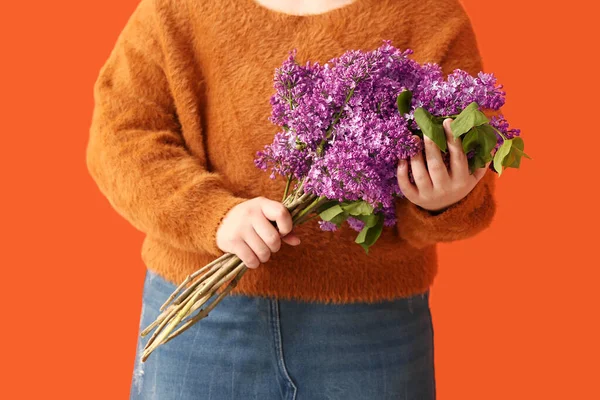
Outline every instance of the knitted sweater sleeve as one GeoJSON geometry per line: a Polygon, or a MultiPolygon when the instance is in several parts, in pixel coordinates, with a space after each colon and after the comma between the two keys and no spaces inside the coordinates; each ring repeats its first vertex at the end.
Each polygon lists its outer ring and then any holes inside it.
{"type": "MultiPolygon", "coordinates": [[[[488,170],[484,176],[471,191],[462,199],[439,213],[431,212],[416,205],[405,198],[398,199],[396,203],[396,210],[398,222],[398,234],[411,245],[418,248],[422,248],[440,242],[447,242],[470,238],[490,226],[496,210],[495,187],[496,174],[488,170]]],[[[463,18],[449,41],[439,64],[446,75],[459,68],[474,75],[483,70],[482,61],[475,35],[469,19],[465,13],[463,18]]]]}
{"type": "Polygon", "coordinates": [[[177,113],[178,108],[189,109],[189,104],[177,104],[173,96],[173,82],[167,79],[163,46],[170,41],[168,29],[163,29],[158,17],[159,0],[141,0],[120,34],[94,85],[94,107],[86,154],[86,162],[89,173],[112,207],[137,229],[177,248],[193,252],[207,252],[216,256],[222,254],[216,243],[216,231],[224,215],[234,206],[246,200],[236,196],[225,187],[222,176],[206,169],[206,156],[195,156],[188,150],[177,113]]]}

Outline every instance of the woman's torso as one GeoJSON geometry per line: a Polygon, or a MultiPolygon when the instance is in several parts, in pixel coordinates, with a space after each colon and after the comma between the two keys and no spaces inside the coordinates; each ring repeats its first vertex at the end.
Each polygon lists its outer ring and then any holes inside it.
{"type": "MultiPolygon", "coordinates": [[[[165,24],[166,74],[179,74],[177,81],[187,83],[177,88],[176,99],[178,114],[188,149],[206,163],[207,167],[223,176],[228,189],[238,196],[249,198],[260,196],[280,200],[286,184],[282,178],[274,180],[253,165],[256,153],[272,141],[277,128],[267,120],[271,111],[270,98],[274,91],[272,84],[275,69],[286,59],[290,50],[297,49],[298,62],[315,61],[324,63],[350,49],[374,50],[387,40],[400,49],[411,48],[417,61],[439,62],[444,54],[456,23],[451,21],[454,10],[457,19],[464,18],[461,10],[456,10],[457,0],[426,0],[417,3],[406,0],[356,0],[344,6],[318,15],[296,16],[270,10],[252,0],[218,2],[206,0],[187,0],[178,3],[174,23],[165,24]]],[[[397,227],[387,227],[368,256],[354,241],[357,233],[346,226],[335,232],[321,232],[316,221],[312,219],[298,230],[303,244],[296,247],[284,246],[267,264],[245,276],[235,291],[242,293],[272,293],[283,297],[298,296],[310,299],[333,299],[338,300],[390,298],[424,292],[437,272],[437,257],[434,246],[416,250],[398,236],[397,227]]],[[[165,250],[163,244],[148,237],[143,250],[144,258],[148,265],[173,280],[180,280],[211,259],[208,255],[183,253],[173,249],[165,250]],[[174,264],[180,265],[175,272],[174,264]]]]}

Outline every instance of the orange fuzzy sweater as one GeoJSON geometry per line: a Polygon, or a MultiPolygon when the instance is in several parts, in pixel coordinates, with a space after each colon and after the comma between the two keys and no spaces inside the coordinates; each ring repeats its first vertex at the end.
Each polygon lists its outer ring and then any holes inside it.
{"type": "MultiPolygon", "coordinates": [[[[284,179],[272,180],[252,164],[257,151],[272,141],[277,128],[268,121],[273,74],[292,48],[298,48],[297,59],[325,62],[349,49],[372,50],[389,38],[395,47],[413,49],[415,61],[439,63],[446,74],[458,67],[476,75],[483,68],[472,26],[459,0],[360,0],[321,15],[293,16],[272,11],[251,0],[142,0],[128,21],[101,70],[94,87],[95,104],[87,150],[87,167],[97,186],[117,212],[146,235],[140,254],[146,266],[175,284],[222,253],[216,245],[215,233],[223,217],[234,205],[259,195],[280,201],[285,187],[284,179]]],[[[387,227],[368,255],[354,241],[356,233],[346,226],[335,232],[321,232],[315,219],[296,229],[303,242],[298,247],[284,246],[267,263],[247,273],[233,293],[326,302],[378,301],[426,292],[437,272],[436,243],[469,238],[488,227],[495,213],[494,190],[496,175],[489,172],[466,197],[437,216],[404,199],[397,200],[397,227],[387,227]]]]}

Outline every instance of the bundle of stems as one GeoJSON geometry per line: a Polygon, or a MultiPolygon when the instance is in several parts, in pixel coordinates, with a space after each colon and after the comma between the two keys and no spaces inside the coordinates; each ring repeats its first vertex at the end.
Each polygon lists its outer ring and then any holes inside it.
{"type": "MultiPolygon", "coordinates": [[[[143,350],[142,361],[145,361],[156,348],[184,332],[194,324],[207,316],[212,309],[236,286],[248,269],[242,261],[235,254],[227,253],[188,276],[169,297],[160,309],[162,313],[140,333],[143,338],[154,330],[154,332],[147,342],[143,350]]],[[[304,181],[300,182],[292,193],[288,194],[292,180],[290,176],[287,181],[282,203],[288,209],[291,214],[294,226],[299,225],[317,216],[316,210],[326,202],[326,198],[303,192],[304,181]]]]}

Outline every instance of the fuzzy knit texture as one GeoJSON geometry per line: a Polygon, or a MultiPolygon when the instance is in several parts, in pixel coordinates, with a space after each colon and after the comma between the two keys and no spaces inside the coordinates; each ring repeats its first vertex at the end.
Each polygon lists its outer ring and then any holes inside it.
{"type": "MultiPolygon", "coordinates": [[[[114,210],[145,234],[140,256],[147,267],[175,284],[223,253],[216,245],[216,232],[223,217],[234,206],[257,195],[280,201],[286,184],[283,179],[272,180],[252,164],[257,152],[272,140],[277,128],[268,121],[274,71],[295,47],[298,61],[324,62],[350,49],[373,50],[388,38],[398,49],[412,48],[415,61],[439,63],[446,75],[458,67],[474,75],[484,68],[469,18],[458,0],[360,0],[320,15],[296,16],[270,10],[252,0],[141,0],[126,24],[101,70],[93,88],[95,101],[86,156],[88,171],[114,210]]],[[[386,228],[368,255],[353,241],[357,233],[346,226],[335,232],[321,232],[315,219],[296,229],[303,243],[296,247],[284,245],[267,263],[247,272],[232,293],[331,303],[363,301],[372,302],[423,293],[432,285],[438,266],[436,243],[468,239],[490,226],[496,207],[494,192],[496,175],[490,171],[465,198],[439,214],[431,213],[404,199],[397,199],[398,225],[386,228]]]]}

